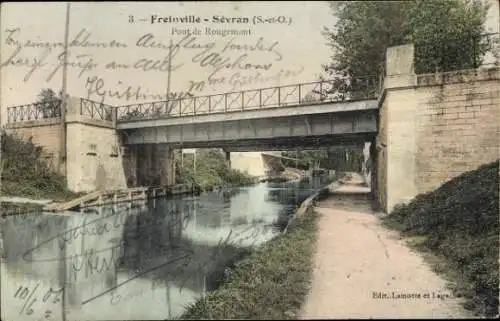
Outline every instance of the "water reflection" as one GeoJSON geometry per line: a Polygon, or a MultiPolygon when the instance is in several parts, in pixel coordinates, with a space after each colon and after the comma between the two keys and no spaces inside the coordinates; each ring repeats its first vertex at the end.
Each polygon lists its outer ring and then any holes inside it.
{"type": "Polygon", "coordinates": [[[280,229],[294,211],[297,205],[317,189],[327,183],[325,177],[313,180],[294,183],[263,183],[250,187],[234,189],[230,193],[214,192],[191,197],[152,200],[147,203],[96,208],[83,213],[74,213],[12,216],[4,219],[1,225],[4,261],[1,266],[2,320],[128,320],[173,318],[182,314],[185,306],[216,287],[226,268],[249,253],[250,248],[268,241],[280,233],[280,229]]]}

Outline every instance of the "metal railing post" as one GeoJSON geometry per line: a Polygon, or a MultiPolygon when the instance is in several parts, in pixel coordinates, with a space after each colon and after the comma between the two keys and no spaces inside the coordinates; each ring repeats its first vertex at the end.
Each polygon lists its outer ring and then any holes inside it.
{"type": "Polygon", "coordinates": [[[117,126],[117,121],[118,107],[114,108],[116,107],[111,107],[112,109],[111,108],[112,113],[112,117],[113,127],[116,128],[117,126]]]}
{"type": "Polygon", "coordinates": [[[298,102],[300,105],[301,101],[301,84],[299,84],[298,87],[298,95],[299,97],[298,102]]]}
{"type": "Polygon", "coordinates": [[[242,100],[242,110],[244,110],[244,91],[241,92],[242,100]]]}
{"type": "Polygon", "coordinates": [[[168,108],[168,102],[170,101],[166,100],[165,103],[165,115],[166,115],[168,116],[170,112],[170,108],[168,108]]]}
{"type": "Polygon", "coordinates": [[[196,115],[196,97],[197,96],[193,97],[193,114],[196,115]]]}
{"type": "Polygon", "coordinates": [[[278,89],[278,107],[281,106],[281,95],[280,88],[282,87],[277,87],[278,89]]]}
{"type": "Polygon", "coordinates": [[[225,108],[224,109],[226,113],[228,108],[227,103],[227,93],[224,94],[225,98],[225,108]]]}
{"type": "Polygon", "coordinates": [[[259,89],[259,108],[262,108],[262,89],[259,89]]]}
{"type": "Polygon", "coordinates": [[[210,113],[211,109],[211,97],[213,96],[209,96],[208,99],[208,105],[209,103],[208,110],[210,113]]]}

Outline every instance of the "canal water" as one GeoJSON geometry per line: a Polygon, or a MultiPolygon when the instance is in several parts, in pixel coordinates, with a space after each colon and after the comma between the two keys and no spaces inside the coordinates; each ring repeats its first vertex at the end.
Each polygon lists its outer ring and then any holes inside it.
{"type": "Polygon", "coordinates": [[[85,212],[50,213],[11,216],[1,219],[2,260],[0,274],[2,320],[153,320],[179,317],[188,305],[217,287],[227,268],[250,253],[251,249],[270,240],[279,234],[298,205],[310,195],[331,181],[327,176],[298,182],[278,183],[270,182],[234,189],[230,193],[212,192],[195,196],[157,199],[131,205],[126,204],[89,209],[85,212]]]}

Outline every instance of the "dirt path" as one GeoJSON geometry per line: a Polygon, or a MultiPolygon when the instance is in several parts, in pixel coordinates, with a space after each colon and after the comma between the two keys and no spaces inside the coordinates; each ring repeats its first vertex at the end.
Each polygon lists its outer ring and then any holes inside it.
{"type": "Polygon", "coordinates": [[[318,204],[316,209],[320,214],[319,233],[312,289],[302,309],[301,319],[322,318],[444,318],[448,317],[458,318],[467,316],[467,312],[460,307],[458,299],[452,298],[450,290],[446,289],[446,282],[434,273],[421,256],[404,245],[404,241],[400,240],[397,233],[383,228],[371,210],[367,196],[362,194],[368,189],[354,184],[362,178],[355,176],[354,180],[336,190],[335,195],[318,204]],[[415,294],[421,298],[400,298],[401,294],[415,294]],[[437,298],[437,294],[450,297],[437,298]],[[428,294],[430,298],[423,298],[428,294]]]}

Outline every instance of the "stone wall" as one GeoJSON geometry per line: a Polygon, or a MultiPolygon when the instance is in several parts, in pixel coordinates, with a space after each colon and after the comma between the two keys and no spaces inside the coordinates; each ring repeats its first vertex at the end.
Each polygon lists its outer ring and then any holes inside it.
{"type": "Polygon", "coordinates": [[[80,114],[80,98],[69,97],[66,119],[66,163],[59,164],[59,158],[61,138],[60,119],[43,119],[10,123],[6,125],[7,132],[14,133],[27,140],[31,137],[34,144],[42,147],[48,159],[62,174],[66,173],[68,188],[75,192],[87,192],[99,189],[122,188],[127,187],[124,170],[121,143],[119,135],[111,121],[105,121],[93,120],[80,114]]]}
{"type": "Polygon", "coordinates": [[[127,186],[123,164],[122,150],[120,139],[115,129],[75,122],[67,124],[67,174],[68,188],[73,191],[78,192],[86,192],[97,190],[121,188],[126,188],[127,186]]]}
{"type": "Polygon", "coordinates": [[[380,204],[384,211],[390,212],[396,204],[407,202],[418,194],[433,190],[450,179],[499,158],[500,88],[500,70],[496,68],[485,70],[468,70],[417,76],[413,72],[413,46],[406,45],[388,49],[387,60],[393,62],[387,64],[387,74],[384,84],[384,91],[379,102],[379,133],[377,138],[378,158],[378,186],[377,191],[380,204]]]}
{"type": "Polygon", "coordinates": [[[437,78],[433,75],[418,75],[419,91],[425,93],[425,98],[419,101],[418,118],[417,146],[418,155],[416,162],[418,192],[423,193],[437,188],[444,182],[464,172],[475,169],[481,165],[499,159],[500,89],[500,69],[486,71],[466,71],[458,73],[447,73],[445,79],[437,78]]]}
{"type": "Polygon", "coordinates": [[[7,124],[6,129],[7,133],[16,135],[17,136],[24,140],[28,140],[31,138],[33,143],[37,146],[43,147],[43,155],[48,163],[52,165],[55,170],[59,169],[60,143],[60,123],[58,119],[46,119],[48,120],[31,121],[27,121],[20,123],[7,124]]]}

